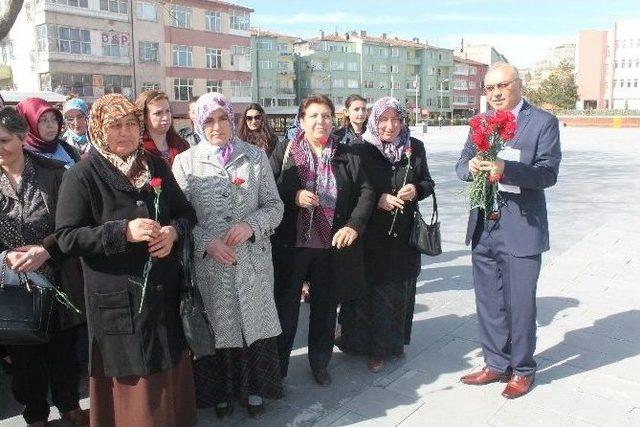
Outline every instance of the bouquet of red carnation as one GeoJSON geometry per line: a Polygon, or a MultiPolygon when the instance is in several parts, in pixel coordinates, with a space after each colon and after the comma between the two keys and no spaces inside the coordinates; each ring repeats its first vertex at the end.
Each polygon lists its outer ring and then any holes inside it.
{"type": "MultiPolygon", "coordinates": [[[[499,153],[505,146],[507,141],[513,139],[516,129],[516,123],[514,115],[507,111],[498,111],[493,115],[476,115],[468,121],[471,127],[471,138],[477,150],[477,156],[482,160],[495,162],[499,153]]],[[[470,209],[478,207],[484,211],[485,216],[494,209],[497,191],[497,184],[503,176],[493,171],[481,171],[474,176],[469,188],[470,209]]]]}

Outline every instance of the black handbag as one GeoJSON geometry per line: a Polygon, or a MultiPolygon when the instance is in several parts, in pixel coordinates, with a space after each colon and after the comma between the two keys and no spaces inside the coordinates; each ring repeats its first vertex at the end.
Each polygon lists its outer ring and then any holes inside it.
{"type": "Polygon", "coordinates": [[[1,271],[0,276],[0,345],[29,345],[46,343],[50,339],[54,313],[54,288],[50,281],[43,275],[37,272],[22,273],[9,269],[6,264],[7,250],[0,254],[1,271]]]}
{"type": "Polygon", "coordinates": [[[425,222],[418,208],[414,213],[414,218],[409,239],[409,245],[421,253],[430,256],[436,256],[442,253],[441,245],[440,224],[438,220],[438,210],[435,192],[433,194],[433,209],[430,225],[425,222]]]}
{"type": "Polygon", "coordinates": [[[195,282],[195,274],[192,261],[193,251],[193,242],[191,231],[186,227],[181,227],[182,241],[182,249],[183,287],[181,291],[180,312],[185,338],[195,360],[215,354],[215,338],[205,311],[201,295],[195,282]]]}

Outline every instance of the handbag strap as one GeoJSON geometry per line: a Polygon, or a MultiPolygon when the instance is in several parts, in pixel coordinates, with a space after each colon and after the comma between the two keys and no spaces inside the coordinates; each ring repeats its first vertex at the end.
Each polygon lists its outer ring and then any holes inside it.
{"type": "Polygon", "coordinates": [[[436,196],[435,191],[434,191],[432,195],[433,200],[432,201],[432,209],[433,209],[431,218],[430,225],[433,225],[438,222],[438,209],[436,196]]]}

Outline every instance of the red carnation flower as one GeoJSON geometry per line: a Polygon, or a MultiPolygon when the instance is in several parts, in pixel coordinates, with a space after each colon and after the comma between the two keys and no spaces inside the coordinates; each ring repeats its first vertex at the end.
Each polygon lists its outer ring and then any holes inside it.
{"type": "Polygon", "coordinates": [[[150,179],[149,184],[157,194],[158,193],[162,190],[162,178],[158,177],[155,177],[150,179]]]}
{"type": "Polygon", "coordinates": [[[478,130],[472,133],[472,139],[478,151],[485,152],[489,150],[488,135],[482,129],[478,129],[478,130]]]}
{"type": "Polygon", "coordinates": [[[408,147],[405,151],[405,155],[408,157],[410,157],[412,153],[412,151],[411,147],[408,147]]]}
{"type": "Polygon", "coordinates": [[[509,141],[514,137],[516,129],[516,126],[514,121],[509,121],[504,124],[504,125],[499,131],[500,138],[505,141],[509,141]]]}
{"type": "Polygon", "coordinates": [[[488,175],[487,180],[492,183],[496,183],[500,181],[502,179],[503,175],[504,174],[499,173],[496,173],[488,175]]]}
{"type": "Polygon", "coordinates": [[[238,177],[237,177],[233,179],[232,183],[237,186],[241,186],[242,184],[246,182],[245,179],[238,177]]]}

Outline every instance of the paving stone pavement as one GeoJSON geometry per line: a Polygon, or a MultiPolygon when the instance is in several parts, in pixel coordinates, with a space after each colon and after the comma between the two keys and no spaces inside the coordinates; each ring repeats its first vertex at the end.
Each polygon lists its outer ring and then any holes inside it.
{"type": "MultiPolygon", "coordinates": [[[[223,423],[216,419],[212,410],[199,411],[199,425],[322,426],[372,425],[432,426],[640,426],[640,294],[637,289],[640,272],[640,226],[639,211],[640,130],[562,128],[563,158],[558,184],[547,191],[552,250],[544,254],[538,290],[538,346],[536,355],[539,365],[535,388],[525,397],[510,402],[501,397],[502,383],[475,388],[458,383],[460,376],[483,365],[478,338],[468,248],[462,244],[466,221],[463,184],[458,181],[452,169],[466,134],[466,127],[430,129],[424,137],[432,174],[437,184],[444,253],[436,258],[423,257],[423,271],[419,279],[412,342],[403,359],[392,360],[381,374],[368,373],[364,359],[345,356],[336,349],[330,368],[334,381],[329,389],[317,386],[311,377],[306,358],[307,306],[303,307],[284,400],[267,402],[267,413],[258,420],[248,418],[241,409],[223,423]]],[[[7,378],[0,378],[0,427],[23,425],[6,385],[7,378]]],[[[430,212],[430,203],[422,204],[423,215],[430,212]]],[[[54,408],[50,419],[58,418],[54,408]]]]}

